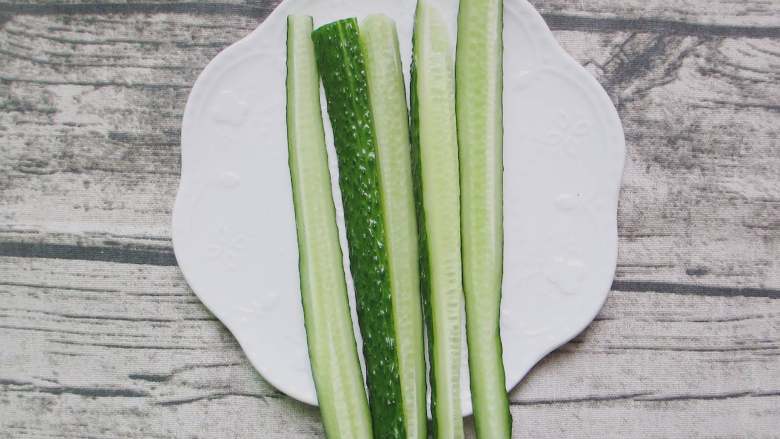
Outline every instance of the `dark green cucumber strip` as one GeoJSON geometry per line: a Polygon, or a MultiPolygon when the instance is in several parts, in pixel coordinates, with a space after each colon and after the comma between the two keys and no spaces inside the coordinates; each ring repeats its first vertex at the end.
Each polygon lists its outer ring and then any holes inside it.
{"type": "Polygon", "coordinates": [[[366,380],[375,438],[402,438],[406,436],[398,348],[398,340],[394,325],[390,269],[386,236],[381,178],[378,166],[377,144],[366,73],[366,66],[356,19],[346,19],[322,26],[312,33],[317,60],[327,101],[328,112],[333,130],[339,168],[339,177],[349,249],[350,267],[355,286],[357,308],[366,367],[366,380]]]}
{"type": "Polygon", "coordinates": [[[502,116],[502,95],[503,85],[502,52],[503,10],[502,0],[461,0],[459,7],[456,65],[456,104],[460,165],[462,243],[471,395],[477,438],[511,438],[511,418],[505,381],[499,323],[503,266],[503,210],[502,183],[503,173],[502,150],[503,133],[502,116]]]}
{"type": "Polygon", "coordinates": [[[455,112],[454,81],[452,50],[448,28],[437,9],[420,0],[417,6],[415,22],[411,94],[411,111],[413,162],[420,243],[421,288],[424,301],[432,388],[431,407],[434,437],[440,439],[463,438],[460,383],[463,299],[461,259],[458,151],[455,112]]]}
{"type": "Polygon", "coordinates": [[[416,222],[412,180],[408,118],[405,88],[395,23],[384,15],[371,15],[361,23],[360,34],[363,47],[371,107],[374,120],[377,153],[390,278],[393,312],[404,414],[405,430],[409,439],[427,439],[426,391],[423,325],[419,286],[419,275],[416,222]]]}
{"type": "Polygon", "coordinates": [[[291,175],[299,252],[300,284],[309,353],[318,400],[326,433],[329,438],[345,438],[364,439],[372,436],[371,423],[352,324],[332,193],[319,95],[319,80],[311,38],[312,18],[307,16],[289,16],[288,21],[287,46],[287,119],[289,166],[291,175]]]}

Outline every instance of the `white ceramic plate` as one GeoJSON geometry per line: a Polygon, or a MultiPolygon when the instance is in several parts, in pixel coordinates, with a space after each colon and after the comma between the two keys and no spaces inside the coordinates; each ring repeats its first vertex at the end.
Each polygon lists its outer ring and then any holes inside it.
{"type": "MultiPolygon", "coordinates": [[[[287,156],[285,117],[285,19],[289,13],[313,15],[317,25],[347,17],[383,13],[396,20],[407,81],[415,0],[285,0],[253,33],[221,52],[206,67],[194,85],[186,107],[182,127],[182,175],[173,216],[173,241],[177,260],[190,286],[202,301],[233,333],[254,366],[275,388],[303,402],[316,405],[316,395],[310,373],[300,301],[296,237],[287,156]]],[[[501,326],[507,387],[513,388],[538,360],[585,329],[601,308],[611,284],[616,262],[616,209],[625,148],[621,124],[609,97],[591,75],[561,49],[539,14],[526,0],[506,0],[504,37],[505,173],[505,257],[501,326]]],[[[454,48],[457,0],[431,0],[450,21],[454,48]]],[[[327,133],[336,204],[341,205],[331,132],[327,133]]],[[[463,415],[472,413],[464,345],[463,415]]],[[[343,247],[346,253],[342,212],[338,211],[343,247]]]]}

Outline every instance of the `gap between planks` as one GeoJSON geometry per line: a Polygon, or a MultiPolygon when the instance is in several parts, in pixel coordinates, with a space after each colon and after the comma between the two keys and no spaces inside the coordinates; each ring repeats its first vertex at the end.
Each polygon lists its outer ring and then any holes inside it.
{"type": "MultiPolygon", "coordinates": [[[[178,266],[172,247],[163,246],[150,250],[129,248],[99,247],[28,242],[0,242],[0,257],[10,257],[109,262],[123,264],[158,266],[178,266]]],[[[666,282],[621,280],[613,280],[611,289],[615,291],[653,293],[663,293],[687,295],[763,297],[767,298],[780,299],[780,289],[747,287],[734,287],[666,282]]]]}

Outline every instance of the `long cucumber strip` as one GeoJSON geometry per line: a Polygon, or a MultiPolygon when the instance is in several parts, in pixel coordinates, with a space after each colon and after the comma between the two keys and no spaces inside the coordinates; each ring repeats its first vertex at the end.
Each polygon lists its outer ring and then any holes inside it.
{"type": "Polygon", "coordinates": [[[433,428],[435,438],[463,438],[463,429],[460,398],[460,381],[463,298],[461,261],[458,150],[456,128],[452,50],[448,30],[439,12],[422,0],[418,0],[415,22],[411,96],[412,118],[412,141],[421,260],[421,284],[428,338],[431,375],[433,428]]]}
{"type": "Polygon", "coordinates": [[[398,350],[398,338],[395,331],[388,247],[385,230],[384,201],[380,187],[381,179],[377,161],[377,145],[366,74],[366,69],[357,21],[353,18],[328,24],[317,29],[312,35],[332,126],[339,167],[339,176],[349,248],[350,266],[355,286],[358,317],[364,344],[363,349],[366,366],[369,403],[376,438],[402,438],[406,436],[398,350]]]}
{"type": "Polygon", "coordinates": [[[417,233],[411,166],[409,131],[405,89],[396,28],[392,20],[382,15],[373,15],[366,18],[361,25],[360,34],[364,50],[366,71],[377,144],[377,153],[389,267],[392,301],[406,434],[409,439],[427,439],[426,390],[422,311],[420,302],[417,233]]]}
{"type": "Polygon", "coordinates": [[[502,356],[499,322],[503,267],[502,150],[503,131],[502,118],[502,89],[503,85],[502,54],[503,0],[461,0],[459,9],[456,72],[457,119],[460,162],[462,241],[470,381],[476,433],[478,438],[511,438],[511,422],[502,356]]]}
{"type": "Polygon", "coordinates": [[[314,380],[326,434],[331,438],[345,438],[364,439],[372,436],[371,423],[353,330],[332,195],[319,96],[319,82],[313,46],[310,36],[313,26],[311,16],[290,16],[288,20],[287,47],[287,120],[289,159],[299,251],[300,283],[308,346],[314,380]]]}

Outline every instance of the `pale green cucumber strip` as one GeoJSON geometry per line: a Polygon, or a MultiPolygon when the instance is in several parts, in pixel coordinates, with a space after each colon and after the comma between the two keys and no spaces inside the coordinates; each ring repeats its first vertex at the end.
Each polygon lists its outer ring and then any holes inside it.
{"type": "Polygon", "coordinates": [[[454,71],[449,31],[438,10],[421,0],[417,4],[414,35],[412,104],[412,133],[417,191],[418,220],[422,223],[420,227],[421,255],[421,285],[425,302],[431,372],[432,406],[434,437],[438,439],[463,438],[463,428],[461,406],[460,381],[463,298],[460,241],[459,175],[454,90],[454,71]]]}
{"type": "Polygon", "coordinates": [[[372,436],[371,423],[350,313],[330,179],[319,96],[319,79],[311,36],[313,19],[306,16],[289,16],[288,20],[287,51],[287,119],[289,162],[292,184],[299,252],[300,284],[310,360],[324,427],[328,437],[364,439],[372,436]]]}
{"type": "Polygon", "coordinates": [[[398,358],[405,427],[408,438],[427,439],[426,392],[424,346],[422,312],[420,298],[416,223],[411,166],[408,118],[405,89],[395,23],[384,15],[371,15],[361,23],[360,34],[363,47],[368,86],[374,122],[385,230],[392,299],[392,307],[398,358]]]}
{"type": "Polygon", "coordinates": [[[503,20],[502,0],[460,0],[458,23],[458,41],[456,57],[456,106],[460,160],[462,242],[467,331],[471,393],[477,438],[511,438],[511,418],[505,381],[499,323],[503,266],[502,151],[503,132],[502,117],[502,42],[503,20]]]}

